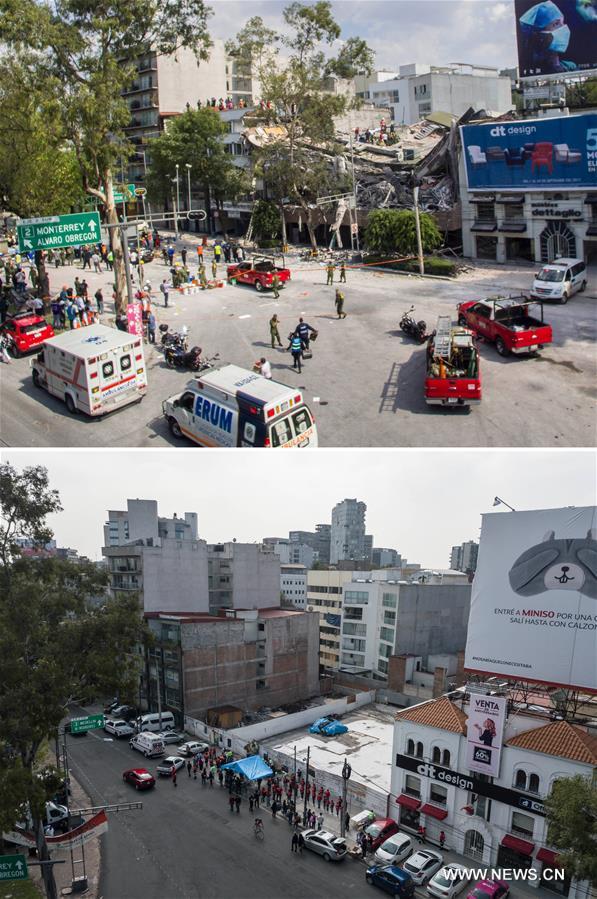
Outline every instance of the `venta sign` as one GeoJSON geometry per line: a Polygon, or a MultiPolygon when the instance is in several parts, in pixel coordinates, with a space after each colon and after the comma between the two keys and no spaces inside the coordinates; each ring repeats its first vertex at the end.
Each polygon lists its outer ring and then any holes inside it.
{"type": "Polygon", "coordinates": [[[430,763],[406,755],[396,754],[396,766],[441,783],[471,792],[537,815],[546,816],[544,804],[516,791],[484,781],[472,775],[466,775],[441,766],[430,763]]]}

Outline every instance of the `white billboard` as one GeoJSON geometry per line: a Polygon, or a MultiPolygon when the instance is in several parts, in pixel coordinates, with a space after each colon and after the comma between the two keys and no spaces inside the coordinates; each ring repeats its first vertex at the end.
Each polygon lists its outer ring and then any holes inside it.
{"type": "Polygon", "coordinates": [[[500,761],[507,706],[507,699],[503,696],[482,695],[472,693],[470,697],[467,726],[466,766],[468,771],[478,772],[493,777],[499,777],[500,761]]]}
{"type": "Polygon", "coordinates": [[[548,684],[597,691],[597,506],[483,514],[477,569],[473,584],[465,660],[465,670],[548,684]]]}

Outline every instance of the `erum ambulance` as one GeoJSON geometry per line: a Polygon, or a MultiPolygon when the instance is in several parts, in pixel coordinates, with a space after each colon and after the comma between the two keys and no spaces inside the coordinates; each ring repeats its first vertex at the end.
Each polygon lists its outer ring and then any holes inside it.
{"type": "Polygon", "coordinates": [[[163,402],[163,412],[172,433],[177,438],[186,437],[202,446],[213,447],[265,447],[272,448],[317,446],[317,431],[313,417],[303,398],[302,392],[232,364],[220,364],[189,381],[183,393],[172,396],[163,402]]]}
{"type": "Polygon", "coordinates": [[[33,382],[38,387],[47,389],[49,393],[64,401],[70,413],[81,411],[91,416],[100,416],[130,403],[142,400],[147,387],[147,378],[141,337],[100,325],[92,325],[65,332],[46,341],[42,349],[31,362],[33,382]]]}

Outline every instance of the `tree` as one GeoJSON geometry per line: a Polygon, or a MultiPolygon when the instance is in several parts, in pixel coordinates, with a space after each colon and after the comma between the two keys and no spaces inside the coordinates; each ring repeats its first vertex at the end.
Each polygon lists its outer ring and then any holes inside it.
{"type": "MultiPolygon", "coordinates": [[[[415,214],[412,210],[379,209],[373,211],[369,214],[365,237],[366,246],[373,252],[390,257],[397,253],[401,255],[411,255],[416,253],[417,248],[415,214]]],[[[427,213],[420,213],[421,238],[424,252],[428,252],[441,245],[442,241],[441,235],[432,216],[427,213]]]]}
{"type": "Polygon", "coordinates": [[[254,207],[252,217],[253,231],[257,239],[263,241],[271,241],[279,237],[281,224],[278,210],[274,203],[262,200],[258,200],[254,207]]]}
{"type": "Polygon", "coordinates": [[[333,16],[330,0],[319,0],[315,4],[292,3],[283,11],[286,32],[263,45],[253,31],[247,36],[242,30],[228,47],[241,59],[250,60],[261,84],[262,94],[270,103],[271,109],[266,112],[266,122],[283,124],[286,134],[276,142],[256,151],[256,172],[264,179],[268,197],[273,198],[281,210],[282,240],[286,243],[285,224],[283,208],[288,202],[300,206],[308,229],[312,246],[316,248],[314,213],[318,197],[331,193],[339,193],[347,188],[347,179],[334,173],[332,161],[338,150],[335,140],[334,118],[347,110],[349,103],[346,94],[329,92],[327,80],[330,74],[340,74],[345,78],[371,71],[373,56],[366,44],[360,39],[351,39],[340,45],[337,55],[327,58],[320,48],[322,44],[333,45],[339,40],[341,31],[333,16]],[[278,42],[290,52],[281,64],[273,50],[278,42]]]}
{"type": "Polygon", "coordinates": [[[57,0],[51,4],[40,0],[0,0],[0,39],[27,73],[28,81],[52,93],[60,85],[63,97],[57,113],[72,142],[85,191],[98,199],[104,208],[114,257],[117,311],[122,312],[125,303],[126,283],[122,246],[113,186],[115,166],[131,154],[132,148],[124,133],[131,115],[121,93],[133,79],[136,59],[153,49],[161,54],[171,54],[181,47],[193,48],[198,58],[205,59],[210,45],[206,22],[211,11],[202,0],[57,0]]]}
{"type": "Polygon", "coordinates": [[[249,189],[248,177],[233,162],[232,157],[226,152],[222,139],[227,132],[227,128],[217,110],[208,107],[196,110],[189,110],[173,120],[168,130],[150,142],[152,165],[148,178],[148,187],[152,196],[162,200],[167,199],[171,189],[171,183],[177,164],[182,172],[187,164],[191,166],[190,173],[192,183],[200,185],[204,196],[209,225],[211,225],[211,198],[213,197],[225,232],[225,221],[223,206],[224,200],[235,200],[249,189]]]}
{"type": "MultiPolygon", "coordinates": [[[[47,471],[40,466],[26,468],[20,473],[7,463],[0,466],[0,731],[0,826],[7,829],[23,818],[23,804],[29,804],[40,861],[49,859],[43,824],[45,802],[55,785],[53,778],[39,779],[37,770],[44,745],[56,732],[71,702],[85,703],[108,693],[133,697],[138,678],[138,668],[134,651],[145,632],[135,596],[90,603],[105,591],[106,575],[92,563],[80,564],[49,558],[33,558],[22,555],[17,538],[27,538],[35,546],[43,546],[52,535],[46,523],[47,515],[62,510],[57,492],[49,487],[47,471]]],[[[42,868],[47,897],[55,899],[56,887],[50,865],[42,868]]]]}
{"type": "Polygon", "coordinates": [[[560,861],[568,876],[597,883],[597,784],[580,775],[570,778],[564,778],[556,780],[549,795],[544,802],[547,812],[549,843],[561,850],[560,861]]]}

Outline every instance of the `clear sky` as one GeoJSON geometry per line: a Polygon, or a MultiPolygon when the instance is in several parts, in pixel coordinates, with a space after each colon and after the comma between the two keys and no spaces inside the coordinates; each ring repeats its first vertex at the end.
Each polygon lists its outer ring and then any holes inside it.
{"type": "MultiPolygon", "coordinates": [[[[516,49],[514,5],[511,0],[405,0],[332,0],[333,13],[342,30],[342,39],[354,36],[362,37],[376,53],[375,69],[392,70],[397,66],[415,62],[439,65],[462,62],[505,68],[516,66],[516,49]]],[[[261,16],[266,25],[279,31],[284,29],[282,11],[289,3],[275,0],[205,0],[214,11],[209,26],[211,36],[224,39],[232,37],[250,16],[261,16]]]]}
{"type": "Polygon", "coordinates": [[[594,451],[574,450],[519,451],[495,450],[409,450],[224,451],[181,449],[96,451],[5,450],[1,458],[19,468],[38,463],[48,467],[52,486],[59,490],[65,511],[50,520],[59,545],[73,547],[91,558],[100,558],[107,509],[125,509],[127,498],[158,499],[159,514],[167,517],[187,511],[198,512],[200,536],[210,543],[234,539],[243,542],[259,541],[266,536],[287,536],[290,529],[312,530],[317,523],[330,523],[332,506],[345,498],[356,498],[367,503],[367,531],[374,535],[376,546],[393,547],[408,559],[428,567],[448,567],[451,545],[478,538],[482,513],[491,512],[495,494],[519,510],[594,504],[597,498],[596,457],[594,451]]]}

